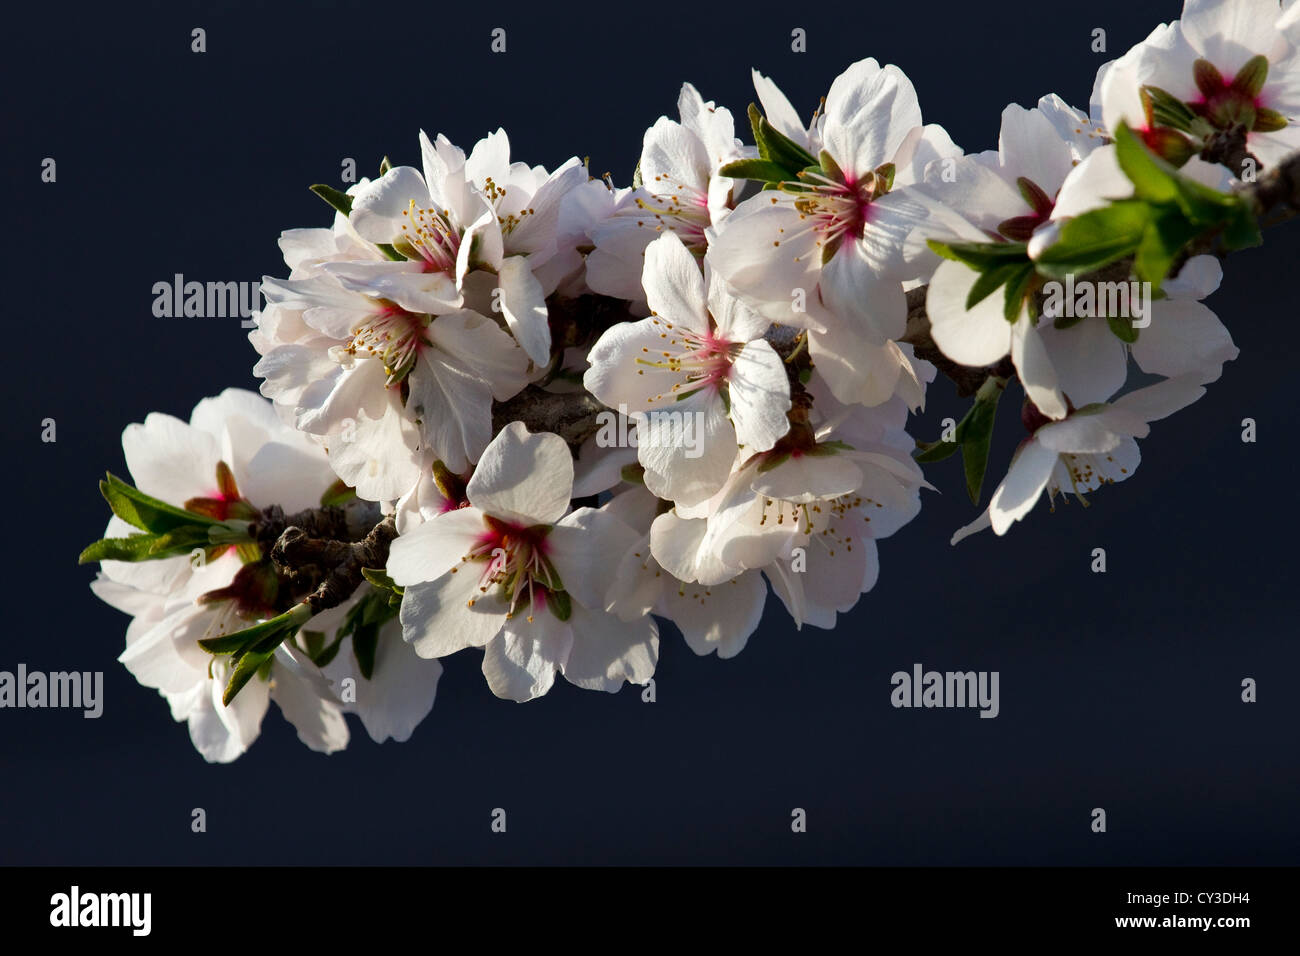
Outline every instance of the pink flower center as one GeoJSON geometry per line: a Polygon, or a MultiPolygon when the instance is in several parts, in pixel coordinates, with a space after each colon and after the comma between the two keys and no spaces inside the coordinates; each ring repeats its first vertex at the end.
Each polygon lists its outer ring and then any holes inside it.
{"type": "Polygon", "coordinates": [[[403,220],[400,233],[394,244],[403,255],[412,260],[421,261],[425,272],[443,272],[454,277],[462,232],[452,224],[449,211],[432,208],[419,208],[412,199],[407,209],[402,212],[403,220]]]}
{"type": "MultiPolygon", "coordinates": [[[[509,604],[508,617],[513,617],[521,603],[528,614],[527,620],[532,621],[534,610],[544,605],[549,594],[562,590],[562,582],[547,556],[550,549],[547,539],[551,529],[549,525],[526,526],[485,515],[484,530],[463,560],[483,565],[479,578],[479,593],[486,594],[495,588],[509,604]]],[[[473,598],[468,603],[472,608],[477,598],[473,598]]]]}
{"type": "Polygon", "coordinates": [[[676,400],[686,397],[702,388],[719,389],[729,381],[736,356],[745,343],[732,341],[718,334],[713,322],[703,334],[678,326],[655,315],[650,322],[661,329],[660,336],[665,340],[663,349],[656,354],[648,347],[643,347],[642,354],[635,359],[637,365],[680,373],[682,378],[673,384],[669,392],[654,396],[649,401],[654,402],[663,401],[666,396],[676,400]]]}
{"type": "Polygon", "coordinates": [[[387,384],[391,386],[401,382],[413,367],[421,349],[430,343],[424,333],[432,319],[428,315],[409,312],[386,300],[379,300],[379,306],[368,322],[360,324],[352,330],[352,338],[342,349],[343,354],[354,356],[360,354],[382,358],[389,379],[387,384]]]}

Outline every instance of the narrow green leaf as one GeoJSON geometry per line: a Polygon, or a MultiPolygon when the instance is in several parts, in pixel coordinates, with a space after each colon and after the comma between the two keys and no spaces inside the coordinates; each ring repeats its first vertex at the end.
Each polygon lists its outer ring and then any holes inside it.
{"type": "Polygon", "coordinates": [[[1032,265],[1014,260],[996,265],[980,274],[972,285],[965,302],[965,307],[968,311],[999,288],[1010,279],[1019,275],[1022,270],[1027,267],[1032,270],[1032,265]]]}
{"type": "Polygon", "coordinates": [[[745,179],[766,182],[781,182],[790,178],[787,170],[782,166],[769,160],[761,159],[742,159],[724,165],[719,171],[719,175],[739,179],[745,179]]]}
{"type": "Polygon", "coordinates": [[[217,519],[178,508],[146,494],[108,472],[105,480],[100,482],[100,490],[115,515],[142,530],[155,533],[167,532],[183,526],[207,527],[219,523],[217,519]]]}
{"type": "Polygon", "coordinates": [[[359,626],[352,636],[352,643],[353,653],[362,677],[368,680],[372,678],[374,667],[380,626],[371,624],[359,626]]]}
{"type": "Polygon", "coordinates": [[[1037,275],[1036,271],[1032,263],[1026,263],[1006,281],[1004,304],[1004,316],[1008,322],[1013,323],[1018,320],[1024,302],[1037,275]]]}
{"type": "Polygon", "coordinates": [[[229,677],[222,699],[223,705],[228,706],[243,688],[263,666],[271,661],[275,650],[263,653],[246,653],[240,657],[229,677]]]}
{"type": "Polygon", "coordinates": [[[1131,344],[1137,341],[1139,334],[1139,330],[1133,326],[1131,318],[1108,316],[1106,320],[1110,331],[1118,338],[1127,344],[1131,344]]]}
{"type": "Polygon", "coordinates": [[[936,442],[918,443],[919,452],[913,455],[915,461],[922,463],[930,463],[943,460],[955,454],[960,447],[959,443],[940,440],[936,442]]]}
{"type": "Polygon", "coordinates": [[[943,242],[936,240],[927,240],[927,245],[941,257],[965,263],[978,271],[983,272],[996,265],[1001,265],[1012,261],[1029,262],[1026,242],[943,242]]]}
{"type": "Polygon", "coordinates": [[[337,211],[346,216],[350,214],[352,206],[352,198],[345,193],[331,186],[324,184],[315,184],[309,187],[311,191],[337,211]]]}
{"type": "Polygon", "coordinates": [[[761,159],[770,161],[786,170],[788,175],[783,178],[794,180],[801,169],[817,164],[817,160],[805,149],[779,132],[769,123],[755,104],[751,104],[748,111],[755,142],[761,159]]]}
{"type": "Polygon", "coordinates": [[[1035,262],[1039,273],[1062,279],[1068,272],[1078,275],[1092,272],[1135,252],[1143,237],[1151,214],[1150,204],[1141,200],[1119,200],[1105,207],[1087,212],[1062,225],[1059,240],[1040,254],[1035,262]]]}
{"type": "Polygon", "coordinates": [[[989,453],[998,404],[1005,387],[1005,381],[991,375],[980,388],[970,411],[958,426],[956,437],[961,444],[964,471],[967,490],[973,504],[978,505],[989,453]]]}
{"type": "Polygon", "coordinates": [[[1178,194],[1177,173],[1173,167],[1149,151],[1125,123],[1121,122],[1115,133],[1116,156],[1123,172],[1133,182],[1137,198],[1160,203],[1173,201],[1178,194]]]}
{"type": "Polygon", "coordinates": [[[382,569],[363,568],[361,574],[373,587],[399,595],[403,594],[404,589],[396,584],[390,576],[382,569]]]}

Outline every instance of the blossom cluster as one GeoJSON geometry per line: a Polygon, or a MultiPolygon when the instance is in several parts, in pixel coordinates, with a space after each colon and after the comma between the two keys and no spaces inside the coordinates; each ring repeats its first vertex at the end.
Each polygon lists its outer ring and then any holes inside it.
{"type": "MultiPolygon", "coordinates": [[[[466,150],[421,132],[419,166],[392,166],[341,191],[320,190],[336,211],[331,226],[289,230],[279,238],[289,276],[263,280],[266,303],[250,336],[263,397],[233,390],[199,403],[188,423],[160,414],[128,428],[122,442],[139,492],[221,524],[202,553],[103,561],[95,593],[133,617],[121,659],[141,682],[162,692],[206,759],[226,762],[248,748],[272,699],[311,748],[329,752],[347,744],[346,712],[357,712],[373,739],[406,739],[432,707],[443,656],[479,647],[484,678],[495,695],[520,702],[548,693],[558,674],[579,687],[609,691],[653,679],[663,621],[674,625],[697,654],[737,655],[758,625],[771,590],[798,627],[831,628],[879,579],[879,545],[920,512],[925,461],[947,451],[987,455],[987,406],[1018,380],[1025,436],[983,511],[954,540],[988,527],[1001,536],[1045,497],[1082,496],[1133,474],[1150,425],[1198,399],[1237,352],[1227,328],[1203,302],[1221,282],[1219,259],[1183,236],[1143,299],[1138,279],[1157,254],[1140,244],[1107,290],[1069,268],[1090,212],[1174,209],[1170,183],[1209,207],[1227,209],[1241,185],[1300,148],[1300,19],[1271,0],[1187,0],[1183,15],[1099,70],[1086,111],[1054,95],[1004,109],[996,149],[966,154],[939,125],[925,124],[914,86],[900,68],[864,58],[837,76],[813,113],[800,113],[771,79],[754,70],[753,146],[741,141],[734,114],[683,85],[675,113],[647,129],[633,185],[592,178],[577,157],[552,170],[512,160],[508,135],[498,129],[466,150]],[[288,613],[308,590],[286,569],[288,546],[237,538],[274,506],[287,513],[331,506],[390,519],[396,532],[384,565],[333,607],[297,617],[229,694],[240,630],[288,613]],[[922,443],[907,430],[940,366],[983,371],[975,408],[953,436],[922,443]],[[602,409],[583,427],[501,411],[560,405],[602,409]],[[1134,178],[1131,143],[1160,176],[1134,178]]],[[[105,538],[134,531],[115,516],[105,538]]]]}

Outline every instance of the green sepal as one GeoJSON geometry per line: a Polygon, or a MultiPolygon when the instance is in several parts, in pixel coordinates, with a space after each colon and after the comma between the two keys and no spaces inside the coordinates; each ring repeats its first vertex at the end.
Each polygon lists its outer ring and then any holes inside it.
{"type": "Polygon", "coordinates": [[[1258,54],[1253,56],[1239,69],[1231,83],[1231,87],[1236,91],[1252,99],[1258,97],[1266,81],[1269,69],[1269,62],[1266,56],[1258,54]]]}
{"type": "Polygon", "coordinates": [[[357,662],[358,668],[363,678],[370,680],[373,676],[379,633],[379,626],[372,624],[364,624],[357,627],[352,636],[352,645],[354,657],[357,662]]]}
{"type": "MultiPolygon", "coordinates": [[[[1037,277],[1037,272],[1032,263],[1026,263],[1013,275],[1006,281],[1004,304],[1004,318],[1011,324],[1018,320],[1022,306],[1030,292],[1034,282],[1037,277]]],[[[1031,300],[1031,318],[1035,317],[1036,308],[1031,300]]]]}
{"type": "Polygon", "coordinates": [[[563,622],[569,620],[572,613],[572,605],[570,597],[566,591],[560,590],[547,590],[546,595],[546,603],[552,614],[559,620],[563,622]]]}
{"type": "Polygon", "coordinates": [[[1198,117],[1185,103],[1161,88],[1148,85],[1141,88],[1141,93],[1153,126],[1166,127],[1185,132],[1193,132],[1198,117]]]}

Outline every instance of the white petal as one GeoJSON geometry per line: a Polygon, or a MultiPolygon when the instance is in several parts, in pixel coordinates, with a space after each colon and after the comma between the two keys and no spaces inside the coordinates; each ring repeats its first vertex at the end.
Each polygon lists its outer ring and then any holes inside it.
{"type": "Polygon", "coordinates": [[[441,514],[403,534],[392,542],[386,570],[398,585],[405,586],[433,580],[441,576],[462,560],[486,528],[482,513],[475,507],[466,507],[441,514]]]}
{"type": "Polygon", "coordinates": [[[551,338],[548,320],[548,312],[542,287],[533,274],[526,259],[520,256],[510,256],[505,259],[498,274],[501,290],[501,304],[502,312],[515,339],[531,359],[540,367],[550,359],[551,338]]]}
{"type": "Polygon", "coordinates": [[[561,670],[570,683],[588,689],[615,692],[626,682],[639,685],[647,683],[653,675],[658,658],[658,637],[655,622],[648,616],[636,622],[625,622],[611,614],[575,606],[571,617],[572,643],[566,659],[561,663],[561,670]]]}
{"type": "Polygon", "coordinates": [[[1042,413],[1052,419],[1064,419],[1068,410],[1058,383],[1057,374],[1037,329],[1029,324],[1028,314],[1023,309],[1019,319],[1012,329],[1011,356],[1027,395],[1042,413]]]}
{"type": "Polygon", "coordinates": [[[789,381],[784,362],[767,341],[759,339],[746,344],[737,355],[732,367],[728,384],[731,418],[735,428],[737,442],[748,450],[758,452],[769,450],[790,429],[787,414],[791,406],[789,381]]]}
{"type": "Polygon", "coordinates": [[[449,571],[434,581],[407,586],[404,591],[399,615],[405,641],[411,644],[416,654],[423,658],[443,657],[467,647],[482,647],[502,629],[508,608],[495,592],[483,593],[480,588],[480,573],[485,566],[477,563],[469,563],[454,571],[449,571]]]}
{"type": "Polygon", "coordinates": [[[834,81],[827,95],[823,133],[826,148],[846,172],[861,175],[892,159],[906,135],[913,128],[923,124],[915,89],[902,71],[890,64],[881,69],[876,60],[868,58],[852,65],[834,81]]]}
{"type": "Polygon", "coordinates": [[[929,285],[926,301],[933,339],[942,352],[955,362],[974,367],[990,365],[1007,355],[1011,347],[1012,326],[1004,317],[1002,296],[991,294],[967,312],[965,302],[979,274],[963,263],[945,259],[938,267],[929,285]]]}
{"type": "Polygon", "coordinates": [[[531,623],[520,615],[508,622],[502,633],[485,647],[482,671],[493,693],[502,698],[521,702],[533,699],[548,692],[554,682],[555,671],[562,666],[568,657],[573,643],[573,633],[569,625],[556,619],[548,610],[542,609],[533,615],[531,623]]]}
{"type": "Polygon", "coordinates": [[[486,449],[467,486],[467,496],[471,504],[490,515],[526,525],[555,523],[567,511],[573,482],[573,464],[571,455],[563,439],[552,433],[531,434],[521,421],[506,426],[486,449]]]}
{"type": "Polygon", "coordinates": [[[697,261],[674,232],[665,232],[646,247],[642,284],[651,310],[670,328],[681,326],[702,335],[708,331],[704,278],[697,261]]]}
{"type": "Polygon", "coordinates": [[[688,645],[698,656],[716,652],[720,659],[732,658],[741,651],[761,620],[765,603],[767,587],[761,573],[750,571],[711,587],[691,584],[668,585],[658,610],[678,625],[688,645]]]}
{"type": "Polygon", "coordinates": [[[322,697],[311,683],[281,665],[278,658],[272,676],[270,695],[286,718],[297,730],[298,739],[315,752],[332,753],[345,748],[349,740],[349,732],[339,704],[333,700],[322,697]]]}
{"type": "Polygon", "coordinates": [[[1003,536],[1014,522],[1024,517],[1034,506],[1046,485],[1058,460],[1057,452],[1031,440],[1020,449],[1007,474],[994,493],[990,503],[989,512],[992,527],[996,534],[1003,536]]]}
{"type": "Polygon", "coordinates": [[[1228,330],[1212,311],[1202,303],[1185,299],[1169,299],[1152,303],[1151,324],[1140,330],[1138,340],[1130,346],[1134,358],[1144,372],[1170,377],[1201,373],[1203,382],[1215,381],[1219,376],[1223,363],[1235,359],[1239,353],[1228,330]]]}
{"type": "Polygon", "coordinates": [[[552,530],[546,539],[547,553],[563,583],[564,590],[586,607],[603,609],[607,590],[611,583],[611,574],[623,557],[635,544],[638,533],[604,509],[583,507],[564,517],[552,530]]]}

